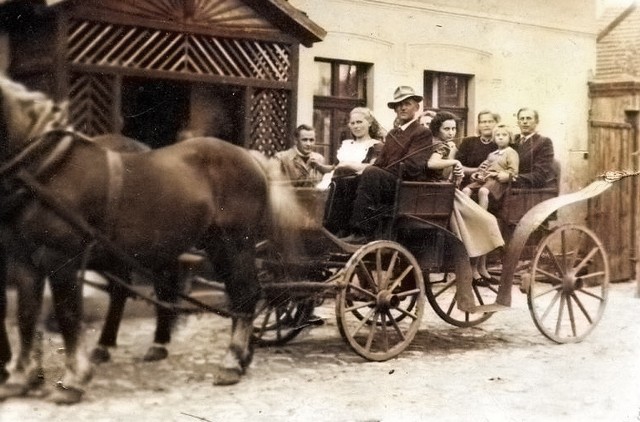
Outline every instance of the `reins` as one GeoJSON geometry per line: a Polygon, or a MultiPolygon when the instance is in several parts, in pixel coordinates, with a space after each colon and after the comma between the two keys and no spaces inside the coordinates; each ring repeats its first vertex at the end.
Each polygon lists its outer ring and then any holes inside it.
{"type": "Polygon", "coordinates": [[[51,148],[55,144],[52,152],[37,168],[34,174],[37,176],[43,174],[62,161],[70,150],[73,144],[73,134],[67,133],[60,141],[54,136],[50,136],[55,132],[49,132],[41,136],[35,139],[35,140],[0,167],[0,177],[5,177],[12,173],[16,172],[18,168],[30,164],[36,154],[43,152],[51,148]]]}

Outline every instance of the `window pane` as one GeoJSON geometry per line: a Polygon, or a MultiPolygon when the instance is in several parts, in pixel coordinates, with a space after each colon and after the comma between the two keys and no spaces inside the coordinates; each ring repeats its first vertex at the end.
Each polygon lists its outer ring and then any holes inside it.
{"type": "Polygon", "coordinates": [[[327,62],[322,62],[318,61],[316,64],[318,71],[318,78],[317,85],[314,92],[314,95],[319,96],[331,96],[331,63],[327,62]]]}
{"type": "Polygon", "coordinates": [[[331,110],[314,109],[313,116],[313,124],[316,134],[316,151],[322,154],[325,158],[326,162],[330,162],[329,158],[331,141],[331,110]]]}
{"type": "Polygon", "coordinates": [[[358,98],[360,97],[360,80],[357,66],[350,64],[340,64],[338,68],[339,80],[337,96],[341,97],[358,98]]]}
{"type": "Polygon", "coordinates": [[[440,75],[439,79],[438,90],[439,107],[466,107],[466,80],[462,77],[451,75],[440,75]]]}

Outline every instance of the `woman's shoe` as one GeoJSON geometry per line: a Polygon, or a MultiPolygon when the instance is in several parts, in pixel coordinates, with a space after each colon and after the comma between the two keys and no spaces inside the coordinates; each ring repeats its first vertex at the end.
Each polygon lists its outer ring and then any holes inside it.
{"type": "Polygon", "coordinates": [[[481,276],[482,279],[487,283],[491,285],[499,285],[500,283],[501,282],[497,279],[491,276],[481,276]]]}
{"type": "Polygon", "coordinates": [[[473,285],[478,286],[484,287],[488,287],[490,286],[490,282],[484,277],[481,276],[477,278],[473,278],[473,285]]]}

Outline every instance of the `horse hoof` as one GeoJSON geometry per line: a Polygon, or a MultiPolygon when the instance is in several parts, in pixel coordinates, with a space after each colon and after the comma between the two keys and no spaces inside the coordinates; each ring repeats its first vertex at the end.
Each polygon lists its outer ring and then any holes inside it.
{"type": "Polygon", "coordinates": [[[9,372],[6,369],[2,368],[4,369],[0,370],[0,384],[2,384],[7,380],[9,376],[9,372]]]}
{"type": "Polygon", "coordinates": [[[92,350],[90,357],[90,361],[94,364],[99,364],[108,362],[110,359],[110,354],[109,350],[105,347],[97,347],[92,350]]]}
{"type": "Polygon", "coordinates": [[[214,380],[213,384],[219,386],[232,385],[236,384],[240,381],[242,373],[241,369],[235,368],[226,368],[218,367],[214,375],[214,380]]]}
{"type": "Polygon", "coordinates": [[[161,346],[151,346],[143,358],[144,361],[149,362],[162,360],[168,358],[168,352],[166,348],[161,346]]]}
{"type": "Polygon", "coordinates": [[[47,398],[47,400],[53,403],[60,405],[69,405],[77,403],[81,401],[84,391],[80,389],[74,387],[64,386],[62,382],[58,382],[55,389],[47,398]]]}
{"type": "Polygon", "coordinates": [[[29,388],[28,386],[24,384],[11,383],[8,383],[0,385],[0,401],[10,398],[15,397],[21,397],[27,395],[29,388]]]}

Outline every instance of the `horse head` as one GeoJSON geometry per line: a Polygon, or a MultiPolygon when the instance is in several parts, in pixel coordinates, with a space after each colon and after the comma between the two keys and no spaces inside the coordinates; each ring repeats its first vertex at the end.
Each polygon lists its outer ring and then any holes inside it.
{"type": "Polygon", "coordinates": [[[0,134],[1,140],[4,144],[2,149],[5,154],[14,154],[21,150],[35,138],[51,130],[64,128],[68,126],[68,102],[56,103],[42,92],[29,90],[24,86],[0,75],[0,134]]]}

